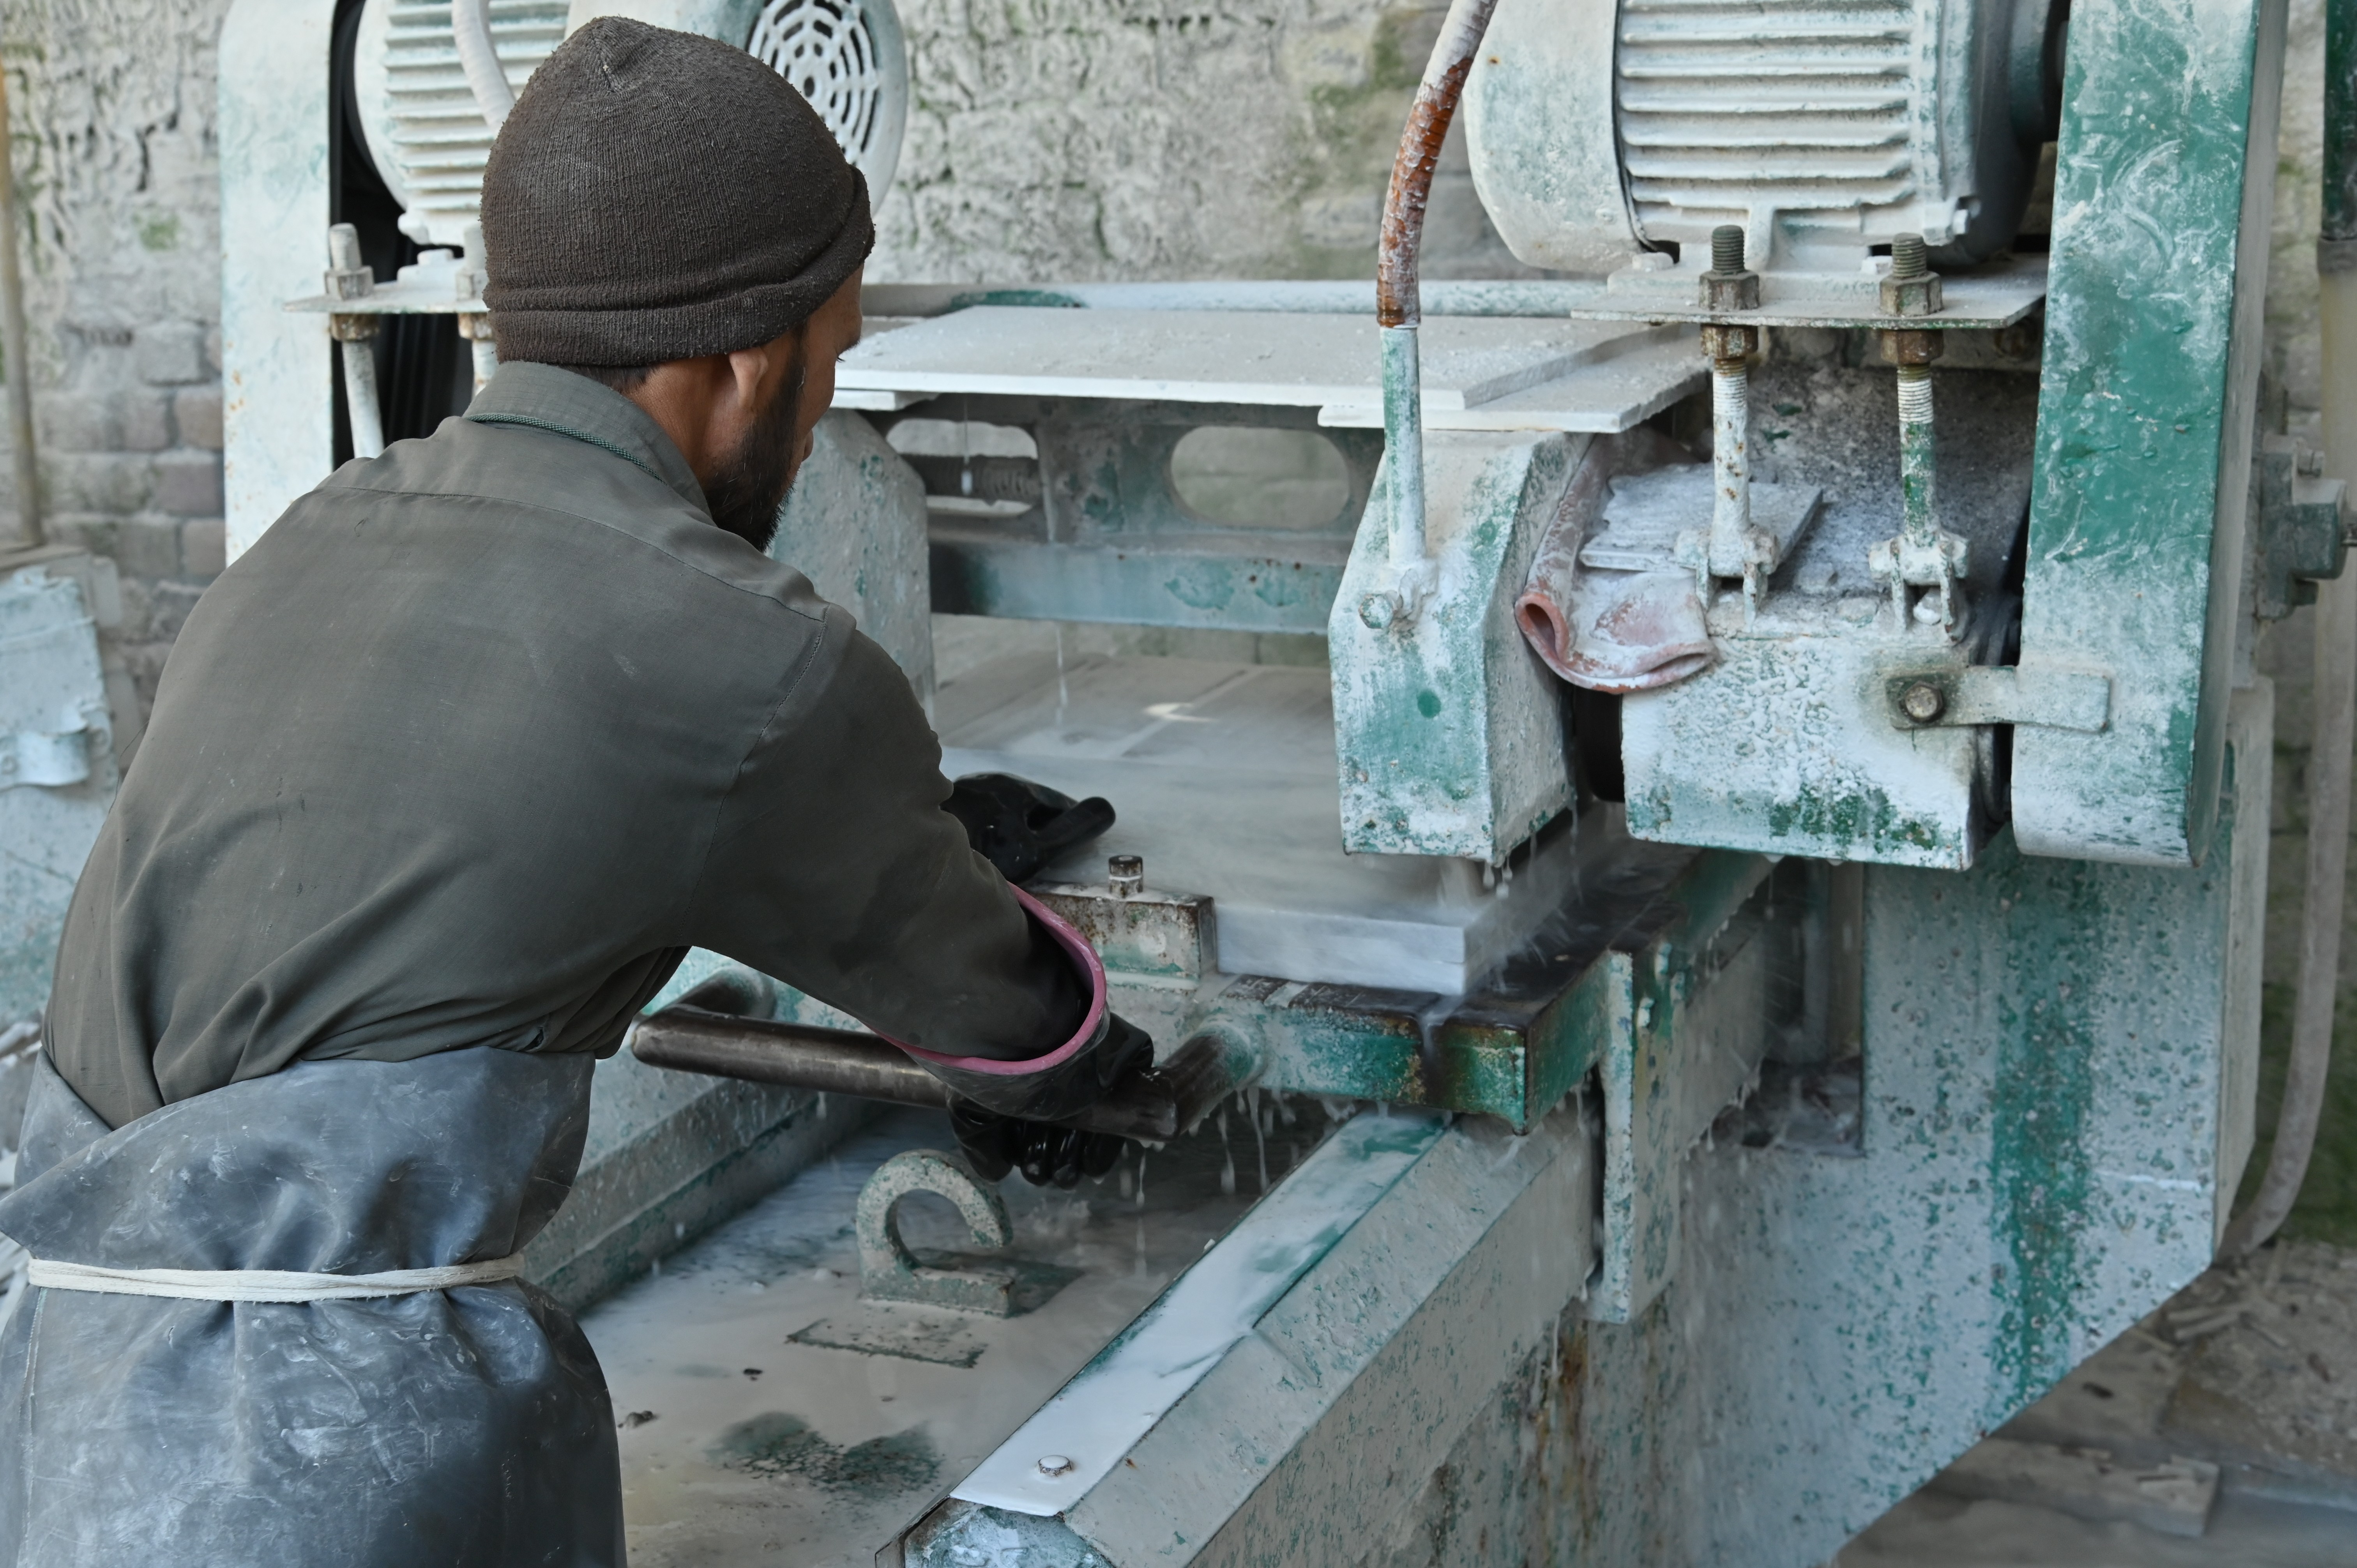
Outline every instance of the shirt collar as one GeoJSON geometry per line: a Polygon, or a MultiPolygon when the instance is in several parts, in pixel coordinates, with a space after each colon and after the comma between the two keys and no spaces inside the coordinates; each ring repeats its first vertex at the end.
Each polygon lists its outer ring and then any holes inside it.
{"type": "Polygon", "coordinates": [[[502,363],[468,408],[463,417],[480,424],[518,425],[549,431],[593,445],[635,465],[671,488],[696,510],[709,516],[709,503],[693,470],[655,420],[629,398],[589,378],[550,365],[518,361],[502,363]]]}

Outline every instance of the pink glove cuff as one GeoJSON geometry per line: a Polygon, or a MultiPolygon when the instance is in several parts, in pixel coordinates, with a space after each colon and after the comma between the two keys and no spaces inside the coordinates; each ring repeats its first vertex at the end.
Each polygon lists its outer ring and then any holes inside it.
{"type": "Polygon", "coordinates": [[[1059,1047],[1044,1056],[1010,1060],[973,1057],[955,1057],[931,1052],[897,1041],[892,1042],[909,1056],[945,1068],[991,1076],[1019,1076],[1041,1072],[1060,1066],[1096,1040],[1104,1024],[1107,1009],[1107,978],[1098,953],[1076,929],[1018,886],[1009,888],[1028,915],[1049,933],[1082,974],[1089,988],[1090,1004],[1077,1032],[1059,1047]]]}

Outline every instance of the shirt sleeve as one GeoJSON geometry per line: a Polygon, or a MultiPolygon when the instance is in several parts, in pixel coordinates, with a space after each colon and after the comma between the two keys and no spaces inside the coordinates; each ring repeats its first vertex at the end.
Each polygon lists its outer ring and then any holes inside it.
{"type": "Polygon", "coordinates": [[[843,1010],[895,1040],[947,1055],[1018,1059],[1055,1050],[1077,1029],[1091,1000],[1070,962],[1020,906],[995,867],[970,848],[962,826],[942,809],[951,789],[941,770],[941,748],[902,671],[838,608],[828,608],[824,630],[746,756],[722,806],[691,913],[693,940],[843,1010]]]}

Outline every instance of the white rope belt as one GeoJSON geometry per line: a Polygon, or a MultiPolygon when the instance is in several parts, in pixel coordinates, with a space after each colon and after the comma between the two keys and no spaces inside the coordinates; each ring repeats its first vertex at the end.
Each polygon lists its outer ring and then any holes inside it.
{"type": "Polygon", "coordinates": [[[31,1286],[101,1294],[229,1302],[283,1304],[390,1297],[465,1286],[491,1284],[516,1278],[523,1270],[520,1254],[499,1259],[448,1266],[357,1274],[342,1274],[261,1270],[208,1271],[167,1269],[123,1269],[38,1259],[29,1260],[27,1280],[31,1286]]]}

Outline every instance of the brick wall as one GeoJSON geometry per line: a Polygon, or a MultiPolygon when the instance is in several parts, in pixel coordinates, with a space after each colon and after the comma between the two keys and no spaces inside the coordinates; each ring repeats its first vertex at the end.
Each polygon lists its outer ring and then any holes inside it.
{"type": "Polygon", "coordinates": [[[222,568],[221,395],[218,376],[218,237],[212,57],[224,0],[10,0],[0,11],[0,69],[6,70],[16,178],[27,211],[21,233],[43,506],[50,538],[113,556],[124,582],[124,621],[113,632],[145,706],[171,641],[203,585],[222,568]]]}

